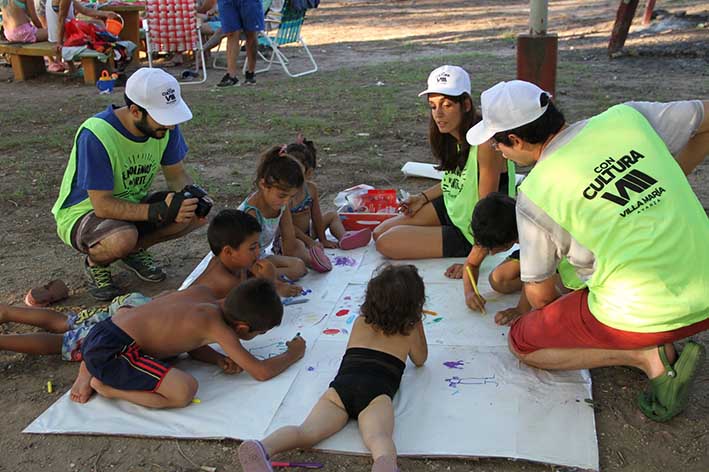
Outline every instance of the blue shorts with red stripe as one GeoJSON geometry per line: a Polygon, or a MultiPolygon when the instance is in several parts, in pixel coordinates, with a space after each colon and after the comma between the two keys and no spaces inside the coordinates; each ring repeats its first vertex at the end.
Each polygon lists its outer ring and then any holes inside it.
{"type": "Polygon", "coordinates": [[[109,318],[95,325],[85,339],[82,348],[83,359],[89,372],[99,380],[105,384],[120,390],[154,391],[158,389],[162,381],[170,369],[170,365],[162,361],[141,353],[140,348],[131,337],[118,327],[109,318]]]}

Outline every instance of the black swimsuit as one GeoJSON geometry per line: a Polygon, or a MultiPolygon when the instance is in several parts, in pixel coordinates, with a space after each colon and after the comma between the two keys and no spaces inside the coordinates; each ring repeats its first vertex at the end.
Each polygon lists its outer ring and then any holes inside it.
{"type": "Polygon", "coordinates": [[[345,354],[336,376],[329,386],[335,389],[341,399],[350,418],[357,419],[358,415],[366,408],[373,399],[383,394],[393,398],[398,390],[405,367],[405,363],[398,358],[387,353],[366,348],[348,348],[345,354]]]}

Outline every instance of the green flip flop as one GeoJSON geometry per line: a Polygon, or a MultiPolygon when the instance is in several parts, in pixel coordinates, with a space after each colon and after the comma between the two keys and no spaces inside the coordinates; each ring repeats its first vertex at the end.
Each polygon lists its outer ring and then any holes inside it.
{"type": "Polygon", "coordinates": [[[658,422],[666,422],[683,411],[688,403],[690,388],[704,359],[706,350],[702,345],[689,341],[686,345],[673,366],[669,363],[663,346],[658,346],[658,352],[666,370],[665,374],[650,380],[650,390],[640,394],[637,400],[639,408],[649,418],[658,422]]]}

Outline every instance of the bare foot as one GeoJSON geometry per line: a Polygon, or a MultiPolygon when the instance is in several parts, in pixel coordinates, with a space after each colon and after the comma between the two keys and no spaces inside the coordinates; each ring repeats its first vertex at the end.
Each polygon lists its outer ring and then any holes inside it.
{"type": "Polygon", "coordinates": [[[448,267],[444,274],[447,277],[453,279],[462,279],[463,273],[464,265],[455,263],[448,267]]]}
{"type": "Polygon", "coordinates": [[[518,318],[524,314],[518,307],[513,307],[497,312],[495,316],[495,323],[498,325],[504,325],[509,326],[518,318]]]}
{"type": "Polygon", "coordinates": [[[71,389],[70,397],[72,401],[79,403],[86,403],[92,395],[94,390],[91,385],[93,378],[87,369],[84,362],[82,362],[76,379],[71,389]]]}
{"type": "Polygon", "coordinates": [[[673,344],[671,343],[667,343],[669,344],[665,344],[665,352],[668,360],[671,365],[674,365],[677,359],[677,353],[675,348],[673,344]]]}
{"type": "Polygon", "coordinates": [[[90,387],[94,390],[100,395],[106,398],[112,398],[112,388],[108,386],[93,376],[90,381],[90,387]]]}
{"type": "MultiPolygon", "coordinates": [[[[657,347],[651,347],[643,350],[646,365],[643,369],[650,379],[652,379],[664,374],[666,369],[660,357],[659,352],[657,347]]],[[[677,353],[672,343],[663,345],[665,346],[665,354],[670,365],[674,365],[677,358],[677,353]]]]}
{"type": "Polygon", "coordinates": [[[279,281],[276,282],[277,293],[282,297],[292,297],[300,295],[302,291],[302,287],[298,285],[294,284],[290,284],[279,281]]]}
{"type": "Polygon", "coordinates": [[[9,305],[5,304],[0,304],[0,324],[7,322],[8,313],[9,307],[9,305]]]}

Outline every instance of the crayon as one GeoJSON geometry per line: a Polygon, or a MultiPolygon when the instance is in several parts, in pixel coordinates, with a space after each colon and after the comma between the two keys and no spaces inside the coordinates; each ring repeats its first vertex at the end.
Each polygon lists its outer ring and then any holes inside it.
{"type": "MultiPolygon", "coordinates": [[[[469,265],[466,265],[465,268],[470,281],[475,293],[479,296],[478,297],[482,298],[478,289],[471,270],[469,265]]],[[[486,314],[484,307],[482,307],[482,314],[486,314]]]]}
{"type": "Polygon", "coordinates": [[[323,464],[319,463],[312,462],[301,462],[303,463],[295,462],[288,462],[272,461],[271,463],[272,467],[298,467],[310,469],[319,469],[323,467],[323,464]]]}

